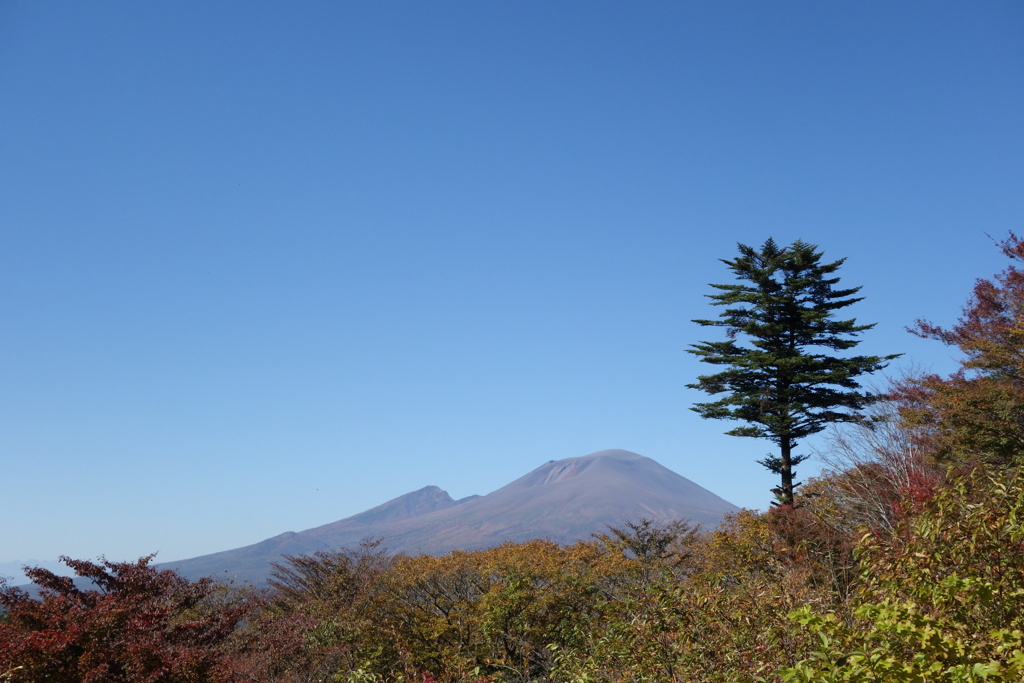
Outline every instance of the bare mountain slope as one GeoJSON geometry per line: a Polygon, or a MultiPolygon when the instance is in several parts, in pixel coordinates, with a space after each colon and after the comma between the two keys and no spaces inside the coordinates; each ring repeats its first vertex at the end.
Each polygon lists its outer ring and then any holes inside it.
{"type": "Polygon", "coordinates": [[[491,494],[455,501],[434,485],[405,495],[370,510],[336,522],[297,533],[291,531],[250,546],[169,564],[189,577],[226,575],[259,583],[267,579],[271,562],[280,561],[281,557],[331,548],[356,546],[364,537],[383,538],[385,547],[394,552],[439,554],[454,549],[490,548],[503,542],[547,538],[560,543],[571,543],[606,530],[606,526],[644,519],[669,520],[682,519],[712,527],[720,522],[724,514],[738,510],[735,506],[648,458],[623,450],[608,450],[581,457],[551,461],[491,494]]]}

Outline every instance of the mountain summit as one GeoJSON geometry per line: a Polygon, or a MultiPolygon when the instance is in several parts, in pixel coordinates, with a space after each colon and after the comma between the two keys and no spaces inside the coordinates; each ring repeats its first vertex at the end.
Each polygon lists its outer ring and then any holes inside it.
{"type": "Polygon", "coordinates": [[[520,542],[543,537],[559,543],[571,543],[607,530],[607,526],[649,519],[662,521],[683,520],[713,528],[737,507],[649,458],[624,450],[607,450],[580,457],[551,461],[490,494],[455,501],[443,490],[433,485],[399,497],[352,517],[297,533],[288,532],[253,545],[163,565],[192,578],[217,575],[261,583],[269,576],[270,564],[281,560],[283,555],[294,555],[341,547],[355,547],[365,538],[382,538],[384,546],[391,552],[440,554],[454,549],[471,550],[495,546],[508,541],[520,542]]]}

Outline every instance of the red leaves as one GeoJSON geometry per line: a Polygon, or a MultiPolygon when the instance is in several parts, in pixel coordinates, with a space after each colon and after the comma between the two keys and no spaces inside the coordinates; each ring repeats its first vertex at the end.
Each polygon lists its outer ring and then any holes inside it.
{"type": "Polygon", "coordinates": [[[33,569],[26,573],[39,588],[40,600],[32,600],[26,592],[10,588],[0,589],[0,603],[6,614],[0,624],[0,671],[11,671],[10,682],[47,680],[152,683],[169,683],[233,679],[217,674],[225,669],[225,655],[221,647],[253,605],[252,600],[218,600],[226,589],[207,579],[192,583],[171,571],[160,571],[149,565],[152,555],[132,563],[92,562],[62,558],[80,576],[78,586],[69,577],[59,577],[44,569],[33,569]],[[89,579],[93,588],[85,588],[82,579],[89,579]]]}
{"type": "MultiPolygon", "coordinates": [[[[920,319],[911,331],[920,336],[939,340],[948,345],[957,346],[967,357],[963,367],[985,374],[1003,374],[1010,370],[1016,377],[1024,367],[1024,281],[1024,274],[1014,263],[997,275],[994,280],[978,279],[971,297],[956,325],[949,330],[920,319]]],[[[1024,262],[1024,242],[1013,233],[999,244],[1001,251],[1014,262],[1024,262]]]]}
{"type": "MultiPolygon", "coordinates": [[[[922,427],[923,445],[937,459],[958,462],[977,461],[1008,464],[1015,461],[1024,450],[1024,273],[1013,263],[991,280],[979,279],[960,319],[950,330],[922,320],[910,332],[959,348],[964,355],[961,369],[947,378],[929,374],[897,383],[893,394],[908,425],[922,427]]],[[[1024,262],[1024,242],[1012,233],[999,247],[1014,262],[1024,262]]]]}

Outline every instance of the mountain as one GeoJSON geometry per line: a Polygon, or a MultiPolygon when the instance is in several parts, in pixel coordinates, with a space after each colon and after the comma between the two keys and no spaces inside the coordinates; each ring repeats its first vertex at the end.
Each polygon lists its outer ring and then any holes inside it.
{"type": "Polygon", "coordinates": [[[23,573],[23,568],[27,567],[36,568],[43,568],[62,576],[74,576],[74,571],[58,560],[41,560],[32,559],[23,561],[19,560],[7,562],[0,562],[0,578],[7,578],[9,585],[15,586],[29,583],[29,578],[23,573]]]}
{"type": "Polygon", "coordinates": [[[681,519],[711,527],[717,526],[725,514],[737,511],[737,507],[649,458],[624,450],[605,450],[585,456],[549,462],[492,493],[456,501],[437,486],[428,486],[351,517],[300,532],[288,532],[249,546],[162,565],[177,570],[187,577],[224,576],[260,584],[268,578],[271,562],[279,562],[283,555],[309,554],[319,550],[356,546],[365,538],[383,538],[383,544],[390,552],[439,554],[455,549],[471,550],[495,546],[507,541],[519,542],[544,537],[559,543],[572,543],[628,521],[681,519]]]}

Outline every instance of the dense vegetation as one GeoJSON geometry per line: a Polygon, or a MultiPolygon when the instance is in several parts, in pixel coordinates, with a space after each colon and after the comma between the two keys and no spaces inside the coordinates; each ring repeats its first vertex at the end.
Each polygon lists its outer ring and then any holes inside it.
{"type": "Polygon", "coordinates": [[[278,567],[271,591],[260,593],[207,581],[191,582],[151,567],[147,557],[134,564],[68,562],[82,575],[96,580],[96,590],[85,590],[42,569],[30,573],[42,593],[39,601],[13,588],[0,589],[0,681],[40,683],[50,681],[656,681],[1024,681],[1024,476],[1020,472],[1024,427],[1024,341],[1024,244],[1013,235],[1001,245],[1012,265],[993,280],[980,280],[958,324],[948,330],[921,321],[915,331],[961,349],[963,368],[951,376],[906,377],[861,421],[836,430],[825,455],[832,469],[798,490],[793,505],[778,505],[763,515],[743,511],[709,532],[643,521],[611,529],[603,536],[567,547],[539,541],[442,556],[391,557],[372,541],[357,549],[291,558],[278,567]]]}

